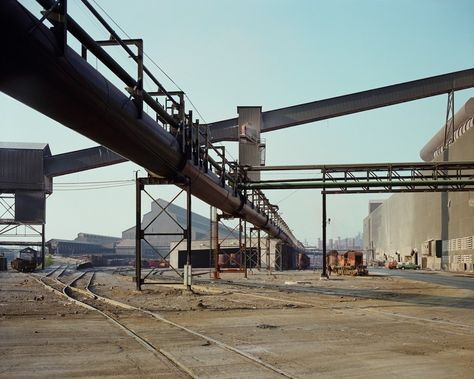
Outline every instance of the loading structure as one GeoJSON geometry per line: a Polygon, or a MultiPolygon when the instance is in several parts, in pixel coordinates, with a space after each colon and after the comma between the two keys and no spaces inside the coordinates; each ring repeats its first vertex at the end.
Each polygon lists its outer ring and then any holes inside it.
{"type": "Polygon", "coordinates": [[[44,9],[43,16],[40,20],[15,0],[7,0],[0,3],[0,33],[8,36],[3,47],[4,54],[9,57],[0,61],[0,90],[5,93],[79,133],[107,147],[119,155],[144,167],[152,177],[183,187],[183,183],[194,196],[230,215],[244,219],[267,233],[296,249],[302,248],[302,244],[295,237],[274,206],[261,194],[265,207],[252,203],[238,185],[245,179],[240,176],[237,162],[231,162],[226,158],[224,148],[217,148],[211,144],[207,127],[200,126],[198,120],[193,120],[192,111],[185,112],[184,94],[180,92],[168,92],[143,63],[143,40],[122,40],[86,0],[82,0],[111,36],[110,41],[96,41],[67,14],[67,1],[37,0],[44,9]],[[104,49],[111,45],[118,45],[137,63],[137,77],[131,77],[104,49]],[[92,53],[122,82],[127,86],[128,96],[87,62],[87,53],[92,53]],[[68,32],[72,34],[82,45],[81,56],[67,44],[68,32]],[[143,79],[146,74],[156,86],[156,91],[147,92],[143,87],[143,79]],[[154,113],[154,118],[143,111],[145,103],[154,113]],[[53,26],[49,29],[44,22],[50,22],[53,26]]]}
{"type": "Polygon", "coordinates": [[[52,155],[49,145],[44,143],[12,143],[0,142],[0,246],[38,246],[41,250],[42,269],[45,265],[45,244],[46,198],[53,193],[53,179],[59,176],[125,162],[124,158],[101,146],[60,154],[52,155]],[[27,238],[31,240],[21,241],[17,238],[27,238]],[[34,241],[30,238],[37,239],[42,241],[34,241]]]}

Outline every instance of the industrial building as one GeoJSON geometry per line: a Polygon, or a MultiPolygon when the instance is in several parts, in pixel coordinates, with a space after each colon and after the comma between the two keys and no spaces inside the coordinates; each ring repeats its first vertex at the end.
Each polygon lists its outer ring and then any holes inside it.
{"type": "MultiPolygon", "coordinates": [[[[241,250],[239,247],[239,240],[231,238],[220,242],[219,247],[218,268],[221,269],[256,268],[266,270],[288,270],[298,268],[298,253],[284,245],[277,239],[264,238],[260,240],[260,244],[257,238],[247,238],[245,246],[241,250]]],[[[193,268],[211,268],[216,267],[213,255],[214,247],[209,239],[200,241],[192,241],[191,248],[192,249],[191,256],[193,268]]],[[[176,268],[183,268],[186,262],[186,241],[179,243],[171,243],[172,252],[169,259],[170,265],[176,268]]]]}
{"type": "MultiPolygon", "coordinates": [[[[411,261],[426,269],[470,272],[474,271],[474,192],[442,192],[440,193],[411,193],[395,194],[385,201],[374,201],[369,203],[369,214],[364,220],[364,245],[369,261],[386,261],[395,260],[399,262],[411,261]]],[[[454,123],[450,119],[447,124],[451,129],[445,131],[444,125],[421,151],[420,155],[425,161],[440,162],[451,162],[474,161],[474,98],[470,98],[454,116],[454,123]],[[449,145],[443,150],[445,138],[451,136],[449,145]]]]}
{"type": "MultiPolygon", "coordinates": [[[[147,233],[163,235],[157,235],[147,236],[147,242],[142,241],[143,257],[155,257],[158,252],[161,256],[166,256],[170,250],[170,243],[180,241],[179,235],[168,235],[172,233],[182,233],[182,228],[186,228],[186,209],[162,199],[158,199],[151,202],[151,208],[149,212],[143,215],[142,222],[142,228],[147,228],[147,233]],[[166,208],[166,212],[162,210],[166,208]]],[[[195,241],[209,240],[211,224],[209,219],[194,212],[192,214],[192,240],[195,241]]],[[[135,235],[136,227],[134,226],[122,231],[122,239],[115,246],[117,254],[135,254],[135,235]]],[[[220,233],[228,235],[228,231],[222,226],[220,226],[220,233]]]]}
{"type": "Polygon", "coordinates": [[[120,240],[120,238],[86,233],[79,233],[77,237],[73,240],[57,239],[52,239],[47,241],[46,245],[48,248],[50,254],[66,256],[102,255],[105,254],[115,254],[115,246],[120,240]]]}

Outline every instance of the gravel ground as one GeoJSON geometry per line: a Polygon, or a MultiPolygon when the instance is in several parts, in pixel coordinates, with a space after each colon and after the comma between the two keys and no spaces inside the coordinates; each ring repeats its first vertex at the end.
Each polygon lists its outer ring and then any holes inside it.
{"type": "MultiPolygon", "coordinates": [[[[225,274],[218,283],[204,280],[195,283],[191,293],[163,278],[168,274],[152,276],[152,281],[163,283],[146,285],[138,293],[130,276],[97,272],[94,289],[99,294],[132,305],[152,310],[167,319],[265,362],[295,377],[308,378],[422,378],[465,378],[471,376],[474,365],[474,291],[391,277],[376,276],[362,277],[333,277],[329,280],[319,280],[319,274],[312,272],[269,273],[255,271],[245,280],[241,274],[225,274]]],[[[0,353],[2,357],[0,378],[25,377],[179,377],[184,375],[167,361],[151,353],[96,312],[85,310],[47,290],[27,275],[9,272],[0,274],[0,353]]],[[[282,377],[275,373],[249,363],[233,352],[221,349],[201,338],[191,337],[182,330],[164,327],[160,321],[150,322],[146,317],[128,317],[127,321],[148,340],[169,352],[199,378],[233,378],[282,377]]]]}

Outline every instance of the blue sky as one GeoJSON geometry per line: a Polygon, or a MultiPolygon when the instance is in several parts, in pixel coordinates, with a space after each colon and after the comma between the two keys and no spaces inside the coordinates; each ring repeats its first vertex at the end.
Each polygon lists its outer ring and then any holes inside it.
{"type": "MultiPolygon", "coordinates": [[[[260,105],[266,110],[317,100],[473,67],[474,57],[473,1],[315,1],[264,0],[246,1],[215,0],[201,1],[150,1],[100,0],[100,4],[130,36],[144,38],[146,52],[186,91],[207,122],[235,117],[237,105],[260,105]]],[[[419,150],[442,125],[445,118],[447,95],[436,97],[305,125],[265,134],[267,145],[267,164],[300,164],[419,161],[419,150]]],[[[58,185],[53,195],[48,199],[47,238],[72,238],[79,232],[118,235],[134,222],[134,186],[88,191],[60,191],[58,185]]],[[[92,146],[94,143],[0,93],[2,139],[6,141],[49,142],[54,154],[92,146]]],[[[299,239],[314,242],[320,235],[320,195],[316,190],[291,192],[285,191],[268,191],[268,197],[279,205],[284,217],[299,239]]],[[[367,212],[367,200],[383,196],[331,196],[328,205],[328,215],[333,220],[329,238],[354,235],[362,229],[362,221],[367,212]]],[[[55,183],[131,179],[137,167],[132,162],[94,171],[57,178],[55,183]]],[[[96,39],[108,37],[77,0],[70,0],[69,11],[96,39]]],[[[474,94],[473,89],[455,93],[456,109],[474,94]]],[[[195,200],[195,211],[207,216],[209,212],[206,205],[195,200]]],[[[175,87],[148,62],[149,66],[170,90],[175,87]]],[[[168,198],[173,189],[160,189],[160,196],[168,198]]],[[[231,144],[229,151],[237,158],[237,147],[231,144]]],[[[34,1],[21,1],[35,10],[34,1]]]]}

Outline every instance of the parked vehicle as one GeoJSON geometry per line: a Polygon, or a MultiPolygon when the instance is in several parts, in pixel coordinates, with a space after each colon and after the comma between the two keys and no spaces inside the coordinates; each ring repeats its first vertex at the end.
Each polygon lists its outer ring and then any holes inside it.
{"type": "Polygon", "coordinates": [[[402,262],[397,265],[398,270],[399,269],[403,269],[401,270],[408,269],[419,270],[420,268],[420,266],[412,262],[402,262]]]}
{"type": "Polygon", "coordinates": [[[391,261],[389,261],[385,263],[385,267],[389,269],[396,269],[398,265],[398,262],[395,260],[391,261]]]}

